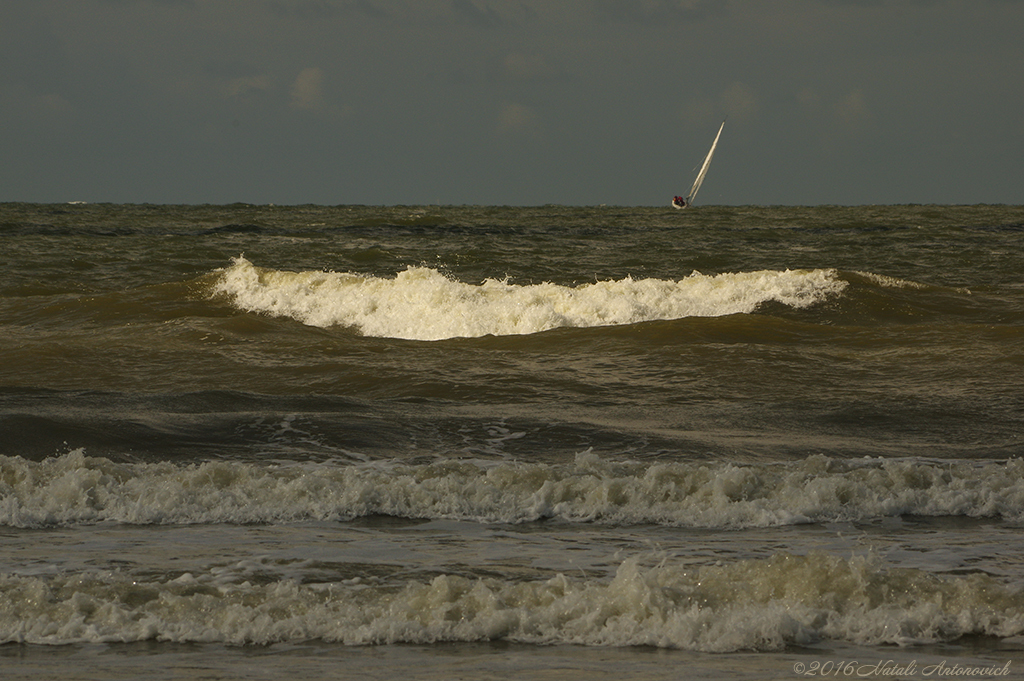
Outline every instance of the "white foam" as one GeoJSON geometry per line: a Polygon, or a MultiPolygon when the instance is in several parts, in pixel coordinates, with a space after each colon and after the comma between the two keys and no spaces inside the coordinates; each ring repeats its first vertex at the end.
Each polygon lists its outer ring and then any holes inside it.
{"type": "Polygon", "coordinates": [[[565,464],[441,460],[419,466],[390,461],[265,466],[227,461],[212,461],[199,464],[120,464],[77,451],[35,463],[18,457],[0,457],[0,525],[37,527],[106,521],[134,524],[269,523],[352,518],[377,514],[416,518],[455,519],[488,522],[525,522],[554,516],[568,521],[720,528],[765,527],[810,522],[848,521],[905,515],[1022,518],[1024,514],[1024,459],[990,462],[865,459],[854,461],[817,456],[788,464],[740,465],[724,462],[635,464],[606,461],[588,451],[565,464]]]}
{"type": "Polygon", "coordinates": [[[214,293],[227,295],[242,310],[292,318],[310,326],[350,326],[369,336],[422,340],[534,333],[560,327],[588,327],[752,312],[760,305],[772,300],[797,308],[810,306],[842,291],[847,285],[834,270],[764,271],[707,276],[696,272],[678,282],[656,279],[604,281],[572,287],[553,284],[517,285],[489,278],[479,285],[458,282],[433,269],[412,266],[392,279],[346,273],[324,272],[290,272],[258,268],[241,256],[219,274],[214,293]]]}
{"type": "Polygon", "coordinates": [[[1024,633],[1023,595],[982,574],[942,578],[914,569],[888,570],[870,557],[840,558],[818,553],[803,556],[780,553],[769,558],[693,568],[677,566],[667,559],[651,567],[636,558],[625,559],[611,580],[587,580],[558,575],[548,580],[526,581],[441,574],[428,581],[411,580],[385,585],[365,585],[356,580],[314,583],[286,580],[255,584],[247,581],[228,583],[213,573],[141,581],[114,571],[47,577],[0,575],[0,643],[11,641],[50,644],[147,640],[256,644],[317,639],[354,645],[502,639],[528,643],[606,646],[654,646],[708,651],[769,650],[826,639],[872,645],[926,643],[975,634],[1008,637],[1024,633]]]}

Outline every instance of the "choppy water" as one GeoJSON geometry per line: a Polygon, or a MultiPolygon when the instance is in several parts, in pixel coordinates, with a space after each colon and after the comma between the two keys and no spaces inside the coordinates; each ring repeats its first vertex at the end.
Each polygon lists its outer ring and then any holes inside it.
{"type": "Polygon", "coordinates": [[[511,674],[557,678],[568,669],[594,676],[788,678],[825,673],[824,663],[857,660],[862,677],[891,657],[908,678],[955,667],[1024,669],[1024,210],[1003,206],[596,208],[42,205],[0,204],[0,643],[0,657],[12,674],[45,675],[72,668],[90,678],[245,676],[472,678],[511,674]]]}

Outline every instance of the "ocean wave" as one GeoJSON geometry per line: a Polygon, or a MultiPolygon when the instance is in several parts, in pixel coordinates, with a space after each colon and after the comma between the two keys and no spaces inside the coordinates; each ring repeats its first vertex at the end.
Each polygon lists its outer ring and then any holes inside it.
{"type": "Polygon", "coordinates": [[[0,457],[0,525],[29,528],[99,522],[134,524],[281,523],[311,520],[345,520],[372,515],[512,523],[558,518],[570,522],[596,522],[625,525],[644,524],[708,528],[770,527],[812,522],[857,521],[905,515],[1024,518],[1024,458],[1001,462],[929,461],[917,459],[835,459],[820,455],[787,464],[740,465],[731,463],[619,463],[586,451],[567,464],[499,462],[445,459],[418,465],[389,461],[262,465],[225,461],[183,465],[170,463],[118,463],[77,450],[36,463],[19,457],[0,457]]]}
{"type": "Polygon", "coordinates": [[[652,566],[634,556],[623,561],[611,579],[572,578],[559,574],[547,580],[522,581],[493,577],[477,578],[448,574],[383,585],[356,579],[303,583],[293,580],[228,582],[213,572],[142,579],[113,570],[51,576],[0,575],[0,642],[54,644],[151,640],[259,644],[316,639],[353,645],[498,640],[543,644],[578,644],[596,646],[653,646],[707,651],[772,650],[824,640],[840,640],[863,644],[917,644],[956,639],[966,635],[1013,636],[1024,633],[1024,594],[984,574],[938,577],[916,569],[887,569],[873,556],[836,557],[821,553],[802,555],[778,553],[768,558],[685,568],[666,558],[652,566]]]}
{"type": "Polygon", "coordinates": [[[291,272],[259,268],[241,256],[219,274],[213,293],[227,296],[238,309],[289,318],[314,327],[346,326],[368,336],[421,340],[530,334],[556,328],[607,326],[699,316],[706,317],[754,312],[762,303],[774,301],[793,308],[806,308],[841,292],[848,284],[832,269],[743,272],[710,276],[695,272],[680,281],[629,278],[570,287],[549,283],[522,286],[490,278],[478,285],[456,281],[431,268],[412,266],[392,279],[360,274],[328,272],[291,272]]]}

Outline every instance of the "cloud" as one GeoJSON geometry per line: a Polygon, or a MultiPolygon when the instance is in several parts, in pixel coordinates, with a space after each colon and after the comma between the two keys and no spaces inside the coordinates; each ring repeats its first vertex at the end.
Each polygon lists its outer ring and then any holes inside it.
{"type": "MultiPolygon", "coordinates": [[[[34,117],[40,122],[53,122],[72,113],[74,108],[62,95],[54,93],[37,94],[19,91],[14,93],[6,93],[15,104],[19,108],[25,113],[34,117]]],[[[9,97],[2,97],[0,103],[1,104],[9,97]]]]}
{"type": "Polygon", "coordinates": [[[510,53],[503,59],[503,70],[507,76],[515,80],[527,80],[544,79],[554,75],[554,71],[541,56],[518,53],[510,53]]]}
{"type": "Polygon", "coordinates": [[[872,118],[863,94],[862,90],[854,90],[834,105],[833,111],[840,124],[848,131],[858,131],[872,118]]]}
{"type": "Polygon", "coordinates": [[[705,124],[717,118],[717,108],[715,103],[711,98],[705,97],[699,97],[690,100],[682,107],[681,116],[687,127],[693,127],[705,124]]]}
{"type": "Polygon", "coordinates": [[[354,0],[341,4],[327,0],[273,0],[268,6],[269,10],[278,17],[290,17],[310,21],[321,21],[333,19],[344,14],[361,14],[369,17],[380,18],[388,17],[388,13],[369,0],[354,0]]]}
{"type": "Polygon", "coordinates": [[[673,22],[691,22],[701,21],[713,16],[720,16],[728,13],[727,3],[714,0],[598,0],[595,4],[596,12],[608,20],[616,22],[657,25],[673,22]]]}
{"type": "MultiPolygon", "coordinates": [[[[349,118],[354,111],[352,106],[329,100],[325,91],[324,80],[325,76],[323,70],[317,67],[307,67],[300,71],[291,85],[291,95],[290,106],[294,109],[311,113],[317,116],[338,121],[349,118]]],[[[256,86],[261,85],[263,81],[257,80],[250,84],[256,86]]],[[[273,85],[268,81],[268,87],[273,85]]]]}
{"type": "Polygon", "coordinates": [[[471,23],[479,27],[486,28],[495,28],[501,26],[503,22],[500,14],[492,8],[486,4],[482,7],[472,0],[452,0],[452,8],[457,15],[467,20],[471,23]]]}
{"type": "Polygon", "coordinates": [[[196,4],[195,0],[104,0],[106,4],[117,6],[117,5],[146,4],[153,4],[159,6],[179,6],[191,8],[196,8],[196,4]]]}
{"type": "Polygon", "coordinates": [[[741,82],[733,82],[720,96],[721,106],[726,115],[740,121],[749,121],[757,117],[760,107],[759,98],[752,88],[741,82]]]}
{"type": "Polygon", "coordinates": [[[303,19],[320,20],[332,18],[339,12],[337,7],[323,0],[294,0],[290,2],[278,1],[270,2],[269,9],[278,16],[292,16],[303,19]]]}
{"type": "Polygon", "coordinates": [[[254,76],[231,78],[225,85],[224,90],[227,97],[241,97],[253,91],[265,91],[270,89],[272,84],[270,79],[266,74],[254,76]]]}
{"type": "Polygon", "coordinates": [[[539,133],[539,118],[532,108],[517,103],[506,103],[499,114],[498,125],[498,132],[504,135],[521,135],[534,136],[539,133]]]}
{"type": "Polygon", "coordinates": [[[810,88],[803,88],[796,95],[797,100],[801,106],[808,110],[813,111],[817,110],[820,106],[821,98],[819,94],[814,90],[810,88]]]}
{"type": "Polygon", "coordinates": [[[319,111],[323,105],[323,71],[316,67],[307,67],[298,74],[291,88],[291,105],[295,108],[312,111],[319,111]]]}
{"type": "Polygon", "coordinates": [[[705,125],[718,121],[727,116],[736,121],[747,122],[755,120],[760,110],[760,99],[755,90],[744,83],[737,81],[727,87],[717,95],[695,97],[684,104],[681,111],[681,118],[687,125],[692,127],[705,125]]]}
{"type": "Polygon", "coordinates": [[[796,95],[797,102],[815,119],[823,119],[828,122],[829,127],[834,127],[837,123],[839,128],[847,132],[856,132],[863,128],[873,117],[863,91],[859,89],[850,92],[840,99],[830,101],[811,88],[803,88],[796,95]]]}

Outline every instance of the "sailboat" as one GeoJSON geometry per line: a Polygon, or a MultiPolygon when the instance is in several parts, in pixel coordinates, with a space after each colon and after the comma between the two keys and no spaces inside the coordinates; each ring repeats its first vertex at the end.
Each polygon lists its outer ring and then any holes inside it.
{"type": "Polygon", "coordinates": [[[725,121],[723,121],[699,172],[695,181],[687,197],[675,196],[672,202],[673,207],[680,209],[686,208],[690,206],[702,184],[717,146],[719,138],[724,127],[725,121]]]}

